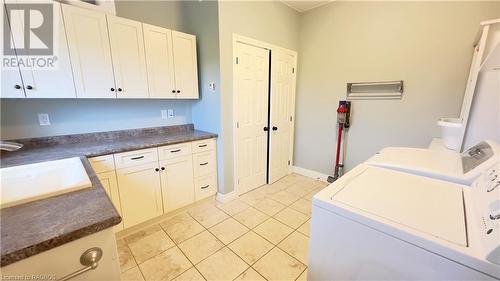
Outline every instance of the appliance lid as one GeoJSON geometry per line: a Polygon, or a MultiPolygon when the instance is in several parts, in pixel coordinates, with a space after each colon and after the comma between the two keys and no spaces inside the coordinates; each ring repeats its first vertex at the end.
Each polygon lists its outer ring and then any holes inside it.
{"type": "Polygon", "coordinates": [[[416,170],[429,171],[438,174],[455,174],[459,176],[463,174],[460,154],[450,151],[439,151],[426,149],[395,147],[389,147],[382,150],[366,161],[367,164],[379,166],[398,168],[405,170],[416,170]]]}
{"type": "Polygon", "coordinates": [[[369,167],[360,174],[349,181],[335,194],[331,197],[332,203],[338,202],[353,208],[407,227],[417,232],[424,233],[463,246],[467,246],[466,225],[462,186],[451,183],[398,172],[376,167],[369,167]]]}

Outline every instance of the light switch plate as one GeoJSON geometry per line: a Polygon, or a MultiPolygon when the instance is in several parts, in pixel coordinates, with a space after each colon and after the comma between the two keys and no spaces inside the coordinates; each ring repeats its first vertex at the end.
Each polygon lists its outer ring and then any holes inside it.
{"type": "Polygon", "coordinates": [[[161,110],[161,118],[163,119],[167,119],[168,118],[168,114],[167,110],[161,110]]]}
{"type": "Polygon", "coordinates": [[[41,113],[39,114],[38,115],[39,125],[42,126],[48,126],[50,125],[50,121],[49,116],[47,113],[41,113]]]}

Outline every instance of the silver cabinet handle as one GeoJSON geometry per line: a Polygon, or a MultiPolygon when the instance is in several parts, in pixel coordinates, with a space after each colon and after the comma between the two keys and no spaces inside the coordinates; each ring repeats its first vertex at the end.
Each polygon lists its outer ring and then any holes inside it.
{"type": "Polygon", "coordinates": [[[85,267],[61,278],[59,281],[64,281],[69,280],[90,270],[93,270],[97,268],[99,260],[101,259],[103,254],[102,249],[97,247],[93,247],[85,251],[80,257],[80,263],[85,267]]]}

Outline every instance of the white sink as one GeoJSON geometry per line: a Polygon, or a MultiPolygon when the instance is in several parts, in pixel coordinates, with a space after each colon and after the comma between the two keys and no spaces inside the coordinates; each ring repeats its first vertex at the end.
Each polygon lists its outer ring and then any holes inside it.
{"type": "Polygon", "coordinates": [[[4,168],[0,169],[0,179],[1,183],[0,198],[1,203],[0,208],[5,208],[58,195],[85,188],[91,187],[91,182],[79,157],[74,158],[70,158],[58,160],[4,168]]]}

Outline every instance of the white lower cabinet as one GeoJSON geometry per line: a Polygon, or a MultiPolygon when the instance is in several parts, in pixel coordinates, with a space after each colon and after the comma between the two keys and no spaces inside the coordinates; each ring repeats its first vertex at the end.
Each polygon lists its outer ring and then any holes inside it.
{"type": "MultiPolygon", "coordinates": [[[[109,172],[98,173],[97,176],[106,192],[120,215],[123,216],[121,210],[121,206],[116,175],[115,171],[107,171],[109,172]]],[[[123,229],[123,221],[119,224],[114,227],[115,232],[119,231],[123,229]]]]}
{"type": "Polygon", "coordinates": [[[120,193],[120,200],[123,218],[124,227],[127,228],[135,225],[163,214],[160,179],[158,165],[157,161],[149,163],[117,170],[118,185],[120,193]]]}
{"type": "Polygon", "coordinates": [[[215,174],[212,174],[207,176],[199,177],[195,180],[195,200],[200,200],[208,197],[214,195],[217,191],[217,179],[215,174]]]}
{"type": "Polygon", "coordinates": [[[216,139],[208,139],[192,142],[193,160],[193,170],[195,182],[195,200],[200,200],[213,195],[217,192],[217,169],[216,146],[216,139]]]}
{"type": "Polygon", "coordinates": [[[191,155],[188,155],[160,161],[161,171],[161,183],[163,199],[163,205],[165,213],[193,203],[195,199],[193,173],[193,164],[191,155]]]}
{"type": "Polygon", "coordinates": [[[107,155],[91,158],[89,160],[103,187],[108,194],[112,202],[122,217],[122,223],[114,228],[115,232],[125,229],[188,205],[194,202],[214,195],[217,191],[217,167],[215,138],[201,141],[188,142],[165,146],[125,152],[112,155],[107,155]]]}
{"type": "Polygon", "coordinates": [[[102,249],[102,257],[99,261],[95,269],[87,271],[70,279],[73,281],[80,280],[120,280],[120,269],[115,236],[111,228],[109,228],[85,237],[84,237],[14,263],[1,267],[1,271],[2,279],[9,280],[60,280],[67,276],[80,270],[84,267],[80,262],[81,255],[88,250],[96,247],[102,249]]]}

